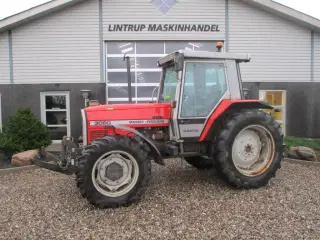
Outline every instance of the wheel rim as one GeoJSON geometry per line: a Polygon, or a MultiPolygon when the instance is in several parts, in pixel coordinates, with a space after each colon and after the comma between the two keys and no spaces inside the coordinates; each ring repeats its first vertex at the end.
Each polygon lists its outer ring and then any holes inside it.
{"type": "Polygon", "coordinates": [[[262,126],[258,125],[250,125],[243,129],[236,137],[233,144],[232,149],[232,156],[233,162],[238,171],[247,176],[257,176],[262,174],[267,171],[272,162],[274,155],[275,144],[272,136],[269,130],[262,126]]]}
{"type": "Polygon", "coordinates": [[[122,196],[128,193],[134,187],[137,182],[139,175],[139,167],[137,162],[133,156],[126,152],[122,151],[111,151],[101,156],[96,162],[93,167],[92,172],[92,181],[96,189],[102,194],[108,197],[117,197],[122,196]]]}

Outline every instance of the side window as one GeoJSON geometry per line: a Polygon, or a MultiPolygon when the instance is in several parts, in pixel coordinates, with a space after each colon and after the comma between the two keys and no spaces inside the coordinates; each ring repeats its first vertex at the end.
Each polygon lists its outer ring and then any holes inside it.
{"type": "Polygon", "coordinates": [[[173,68],[167,68],[165,71],[164,81],[163,82],[163,88],[159,101],[160,102],[168,103],[175,99],[176,90],[177,84],[178,86],[177,72],[174,71],[173,68]]]}
{"type": "Polygon", "coordinates": [[[182,105],[181,106],[181,112],[180,116],[183,118],[194,117],[207,117],[226,92],[227,90],[227,86],[225,74],[225,68],[224,64],[220,63],[204,62],[188,62],[186,65],[186,70],[184,82],[182,105]]]}

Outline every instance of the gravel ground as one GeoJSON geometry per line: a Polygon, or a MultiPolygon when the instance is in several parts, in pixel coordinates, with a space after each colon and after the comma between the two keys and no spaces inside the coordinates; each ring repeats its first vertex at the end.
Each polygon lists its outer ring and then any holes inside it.
{"type": "Polygon", "coordinates": [[[7,239],[291,239],[320,239],[320,166],[310,167],[284,163],[276,178],[271,181],[269,186],[256,190],[243,191],[231,188],[209,172],[202,172],[192,168],[185,169],[181,166],[179,161],[169,161],[167,167],[153,165],[153,177],[151,186],[141,202],[130,207],[113,210],[101,210],[93,208],[86,200],[81,198],[75,185],[73,176],[66,176],[42,170],[31,170],[27,172],[13,174],[0,177],[0,239],[7,239]]]}

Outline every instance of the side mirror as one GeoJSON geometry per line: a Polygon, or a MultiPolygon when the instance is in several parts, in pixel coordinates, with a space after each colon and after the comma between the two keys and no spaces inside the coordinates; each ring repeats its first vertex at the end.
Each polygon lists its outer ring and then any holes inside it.
{"type": "Polygon", "coordinates": [[[152,100],[151,100],[153,103],[154,94],[157,89],[158,89],[158,85],[156,88],[155,87],[152,93],[152,100]]]}

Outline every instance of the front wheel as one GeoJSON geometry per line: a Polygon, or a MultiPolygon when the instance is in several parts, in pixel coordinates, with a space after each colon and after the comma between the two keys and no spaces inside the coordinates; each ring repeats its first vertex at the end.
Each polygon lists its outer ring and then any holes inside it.
{"type": "Polygon", "coordinates": [[[219,140],[216,147],[215,158],[218,164],[220,173],[229,183],[239,188],[258,188],[267,185],[270,179],[275,176],[277,171],[281,166],[282,154],[283,136],[280,130],[280,125],[269,115],[259,110],[244,110],[226,120],[227,121],[220,133],[218,138],[219,140]]]}
{"type": "Polygon", "coordinates": [[[114,208],[122,206],[128,206],[139,200],[146,189],[150,180],[151,174],[151,163],[148,157],[148,153],[143,143],[133,138],[115,135],[116,136],[107,136],[101,139],[96,140],[85,150],[83,155],[79,159],[79,164],[78,171],[76,175],[77,179],[77,185],[83,197],[87,198],[90,203],[100,208],[114,208]]]}

